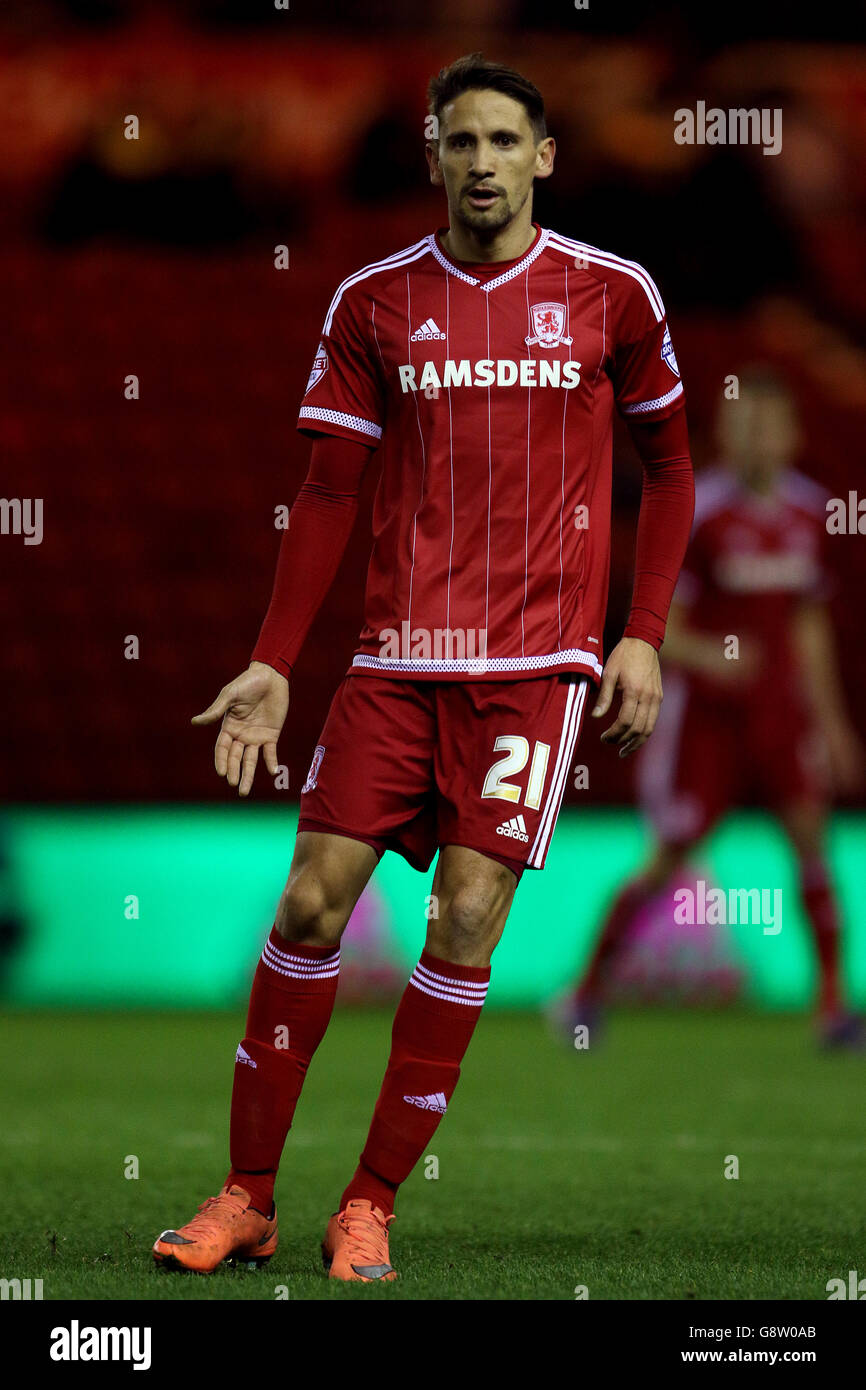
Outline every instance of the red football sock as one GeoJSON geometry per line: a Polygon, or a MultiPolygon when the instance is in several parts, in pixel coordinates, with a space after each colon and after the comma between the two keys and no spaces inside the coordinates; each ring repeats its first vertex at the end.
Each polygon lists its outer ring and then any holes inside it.
{"type": "Polygon", "coordinates": [[[608,913],[593,954],[575,993],[577,1000],[597,999],[601,996],[606,975],[625,938],[629,927],[638,911],[657,891],[646,879],[640,878],[627,884],[616,897],[608,913]]]}
{"type": "Polygon", "coordinates": [[[287,942],[273,927],[254,976],[244,1039],[237,1050],[231,1108],[230,1143],[231,1169],[225,1182],[240,1185],[251,1193],[251,1206],[269,1216],[277,1169],[309,1063],[326,1030],[336,994],[340,954],[339,948],[300,945],[287,942]]]}
{"type": "Polygon", "coordinates": [[[443,961],[424,950],[398,1007],[393,1024],[391,1053],[360,1164],[340,1201],[340,1211],[354,1198],[368,1199],[390,1216],[398,1186],[406,1179],[431,1140],[457,1084],[461,1062],[469,1044],[485,998],[490,976],[490,967],[467,967],[443,961]]]}
{"type": "Polygon", "coordinates": [[[804,905],[811,925],[818,958],[820,979],[819,992],[819,1009],[822,1014],[836,1014],[842,1007],[839,964],[839,943],[838,920],[833,892],[824,859],[817,856],[801,862],[801,888],[804,905]]]}

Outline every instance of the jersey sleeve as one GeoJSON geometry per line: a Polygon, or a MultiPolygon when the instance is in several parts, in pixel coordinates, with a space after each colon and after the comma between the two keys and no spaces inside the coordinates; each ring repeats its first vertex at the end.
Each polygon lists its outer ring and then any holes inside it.
{"type": "Polygon", "coordinates": [[[299,412],[298,429],[306,435],[329,435],[354,440],[375,448],[381,439],[384,425],[385,405],[381,376],[364,310],[364,302],[341,287],[330,307],[299,412]]]}
{"type": "Polygon", "coordinates": [[[663,302],[655,284],[644,269],[633,262],[629,274],[623,273],[616,291],[619,311],[615,318],[616,339],[613,348],[613,379],[616,404],[620,414],[629,419],[659,419],[684,405],[684,392],[663,302]]]}

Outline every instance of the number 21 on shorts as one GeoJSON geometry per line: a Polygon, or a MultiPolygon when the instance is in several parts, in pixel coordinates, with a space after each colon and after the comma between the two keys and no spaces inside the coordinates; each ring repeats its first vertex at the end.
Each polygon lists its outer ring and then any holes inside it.
{"type": "MultiPolygon", "coordinates": [[[[496,737],[494,744],[494,752],[507,750],[504,757],[497,760],[490,768],[485,778],[481,794],[483,798],[497,798],[516,803],[520,801],[521,787],[504,779],[521,772],[529,759],[530,747],[528,740],[521,736],[503,736],[496,737]]],[[[524,801],[525,806],[530,809],[539,809],[549,761],[550,745],[542,742],[535,742],[524,801]]]]}

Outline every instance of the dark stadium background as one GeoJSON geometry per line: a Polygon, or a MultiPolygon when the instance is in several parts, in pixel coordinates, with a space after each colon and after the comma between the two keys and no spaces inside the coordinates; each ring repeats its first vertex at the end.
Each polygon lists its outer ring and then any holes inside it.
{"type": "MultiPolygon", "coordinates": [[[[795,385],[806,431],[801,467],[839,497],[862,484],[866,405],[866,182],[866,57],[838,17],[774,6],[703,17],[689,6],[447,3],[424,16],[400,4],[293,4],[42,2],[7,4],[0,26],[0,121],[6,133],[0,171],[0,260],[4,315],[0,441],[4,496],[44,498],[43,543],[0,536],[4,594],[0,791],[8,807],[4,889],[10,943],[27,927],[26,871],[41,881],[66,861],[18,860],[14,827],[52,810],[61,840],[86,811],[117,828],[126,809],[211,806],[223,819],[294,805],[333,692],[348,664],[360,625],[375,466],[369,475],[365,507],[339,575],[299,662],[280,751],[290,784],[280,791],[260,771],[252,804],[238,809],[211,767],[212,734],[188,723],[245,664],[267,604],[279,539],[273,509],[291,502],[306,472],[310,444],[295,432],[296,412],[330,296],[345,274],[414,240],[446,219],[441,195],[428,186],[423,151],[426,79],[437,67],[474,48],[526,69],[544,91],[558,148],[556,176],[536,194],[539,221],[646,264],[663,292],[685,381],[695,466],[713,460],[712,421],[726,375],[759,358],[777,364],[795,385]],[[784,155],[773,158],[754,146],[680,146],[672,140],[673,111],[701,99],[709,105],[783,107],[784,155]],[[123,398],[127,375],[139,377],[140,399],[123,398]],[[123,138],[127,114],[139,119],[139,139],[123,138]],[[275,246],[288,247],[289,269],[275,269],[275,246]],[[123,655],[129,635],[139,639],[138,660],[123,655]]],[[[837,537],[834,613],[850,709],[866,736],[866,649],[862,640],[863,537],[837,537]]],[[[608,650],[621,631],[628,605],[641,472],[625,429],[617,428],[608,650]]],[[[589,789],[566,791],[574,815],[631,806],[634,766],[603,750],[591,725],[578,755],[589,770],[589,789]]],[[[260,887],[265,904],[280,888],[271,879],[260,887]]],[[[287,820],[280,879],[291,850],[287,820]]]]}
{"type": "MultiPolygon", "coordinates": [[[[268,600],[278,540],[272,510],[292,500],[306,470],[310,444],[295,433],[296,412],[329,298],[345,274],[444,223],[443,198],[427,184],[423,150],[424,90],[430,71],[474,46],[526,67],[545,93],[558,146],[556,177],[536,197],[540,221],[645,263],[663,290],[685,379],[696,465],[708,461],[710,417],[725,374],[759,355],[780,364],[796,383],[807,428],[802,467],[839,496],[862,484],[866,409],[866,181],[866,87],[862,52],[827,42],[804,48],[748,42],[713,45],[673,6],[616,6],[619,23],[645,15],[626,43],[613,45],[594,11],[476,4],[440,8],[438,32],[403,24],[401,5],[328,6],[328,24],[316,26],[314,5],[96,4],[10,6],[3,21],[0,120],[8,132],[0,172],[0,262],[4,285],[2,469],[4,496],[44,497],[46,538],[38,548],[4,536],[0,550],[9,601],[4,627],[2,795],[15,802],[225,800],[210,765],[208,734],[189,731],[188,720],[246,663],[268,600]],[[677,146],[671,138],[672,110],[699,97],[716,106],[784,106],[784,158],[764,156],[758,147],[677,146]],[[139,141],[123,139],[123,115],[140,117],[139,141]],[[140,376],[140,400],[123,399],[126,374],[140,376]],[[140,637],[140,660],[123,659],[125,635],[140,637]],[[274,269],[274,245],[289,246],[290,269],[274,269]]],[[[297,788],[359,630],[369,528],[366,514],[299,666],[281,750],[297,788]]],[[[866,733],[866,649],[862,637],[863,542],[839,538],[837,619],[847,688],[859,727],[866,733]]],[[[609,638],[620,632],[628,600],[639,472],[624,431],[619,439],[609,638]]],[[[629,798],[631,767],[605,755],[586,737],[592,801],[617,803],[629,798]]],[[[262,778],[257,799],[280,797],[262,778]]]]}

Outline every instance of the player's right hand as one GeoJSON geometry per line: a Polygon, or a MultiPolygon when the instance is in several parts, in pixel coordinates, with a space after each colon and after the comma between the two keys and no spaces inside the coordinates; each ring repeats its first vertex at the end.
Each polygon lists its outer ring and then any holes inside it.
{"type": "Polygon", "coordinates": [[[252,662],[248,670],[224,687],[208,709],[191,719],[192,725],[207,725],[222,719],[221,729],[216,741],[214,759],[217,775],[226,777],[230,786],[237,787],[240,796],[247,796],[251,790],[261,747],[268,772],[274,777],[278,772],[277,743],[289,706],[289,688],[287,679],[265,663],[252,662]]]}

